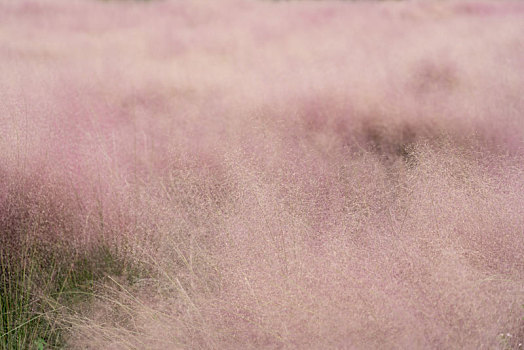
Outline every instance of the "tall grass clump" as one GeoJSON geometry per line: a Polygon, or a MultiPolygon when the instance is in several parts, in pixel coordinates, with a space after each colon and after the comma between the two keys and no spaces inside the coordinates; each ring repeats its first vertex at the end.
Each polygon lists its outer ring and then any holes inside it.
{"type": "Polygon", "coordinates": [[[28,349],[61,348],[65,345],[64,332],[68,325],[56,321],[78,309],[83,304],[92,299],[98,283],[111,276],[122,278],[137,276],[137,272],[124,255],[106,242],[101,234],[90,242],[79,242],[78,238],[85,233],[86,227],[78,224],[79,215],[63,204],[68,199],[61,197],[62,191],[51,186],[52,181],[42,181],[37,175],[28,178],[5,176],[2,180],[3,186],[2,193],[0,231],[0,264],[1,268],[0,303],[2,314],[0,321],[0,344],[2,349],[28,349]]]}
{"type": "MultiPolygon", "coordinates": [[[[64,346],[63,326],[56,323],[57,317],[80,303],[91,298],[94,290],[95,284],[108,274],[118,275],[121,271],[115,271],[114,257],[107,251],[102,251],[79,257],[63,248],[57,252],[56,247],[50,248],[38,247],[28,242],[21,242],[16,253],[2,251],[2,277],[1,294],[2,318],[1,322],[2,336],[1,341],[2,349],[14,349],[60,347],[64,346]]],[[[12,247],[7,243],[3,242],[5,247],[12,247]]]]}

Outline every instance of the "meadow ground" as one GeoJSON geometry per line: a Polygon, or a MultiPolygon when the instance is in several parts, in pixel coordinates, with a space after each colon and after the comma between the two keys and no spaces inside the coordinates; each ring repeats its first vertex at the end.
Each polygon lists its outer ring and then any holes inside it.
{"type": "Polygon", "coordinates": [[[523,349],[524,337],[524,3],[513,1],[482,2],[214,1],[182,1],[0,0],[0,349],[523,349]]]}

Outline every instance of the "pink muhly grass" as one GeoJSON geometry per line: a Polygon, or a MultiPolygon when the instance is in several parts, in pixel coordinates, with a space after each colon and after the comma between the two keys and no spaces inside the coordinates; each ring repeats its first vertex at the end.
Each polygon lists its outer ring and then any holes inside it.
{"type": "Polygon", "coordinates": [[[32,1],[0,3],[0,120],[4,128],[0,140],[0,226],[5,244],[14,244],[22,237],[79,255],[105,244],[123,268],[97,271],[104,277],[91,280],[90,299],[71,305],[53,316],[69,347],[83,349],[273,348],[322,349],[518,348],[523,341],[524,222],[523,113],[523,6],[515,2],[409,3],[286,2],[160,2],[32,1]]]}

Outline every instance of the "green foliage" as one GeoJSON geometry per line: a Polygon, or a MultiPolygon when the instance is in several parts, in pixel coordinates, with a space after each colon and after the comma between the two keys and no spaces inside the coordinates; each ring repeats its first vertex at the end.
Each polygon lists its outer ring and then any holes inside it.
{"type": "Polygon", "coordinates": [[[45,289],[50,289],[48,285],[42,285],[43,277],[46,272],[39,268],[39,262],[32,249],[25,249],[17,254],[9,254],[3,249],[1,253],[0,260],[1,277],[0,282],[0,309],[2,315],[0,319],[0,346],[1,350],[14,349],[26,349],[31,348],[35,340],[39,338],[58,345],[60,341],[58,334],[54,331],[53,326],[47,319],[41,294],[45,289]]]}
{"type": "Polygon", "coordinates": [[[35,347],[36,345],[37,350],[43,350],[45,345],[47,345],[47,344],[42,338],[38,338],[35,342],[35,347]]]}
{"type": "Polygon", "coordinates": [[[58,250],[45,245],[27,243],[18,247],[18,253],[0,248],[0,350],[29,349],[46,349],[59,348],[64,345],[63,328],[54,321],[62,314],[74,310],[75,306],[92,298],[97,283],[107,276],[125,276],[132,279],[140,270],[131,267],[105,244],[101,244],[85,252],[80,253],[71,249],[58,250]]]}

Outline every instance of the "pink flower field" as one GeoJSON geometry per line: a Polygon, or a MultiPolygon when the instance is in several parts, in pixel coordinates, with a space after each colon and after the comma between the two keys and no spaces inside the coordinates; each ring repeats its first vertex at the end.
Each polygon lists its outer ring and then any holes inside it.
{"type": "Polygon", "coordinates": [[[186,1],[0,0],[0,350],[38,349],[524,349],[524,3],[516,1],[338,1],[190,0],[186,1]]]}

